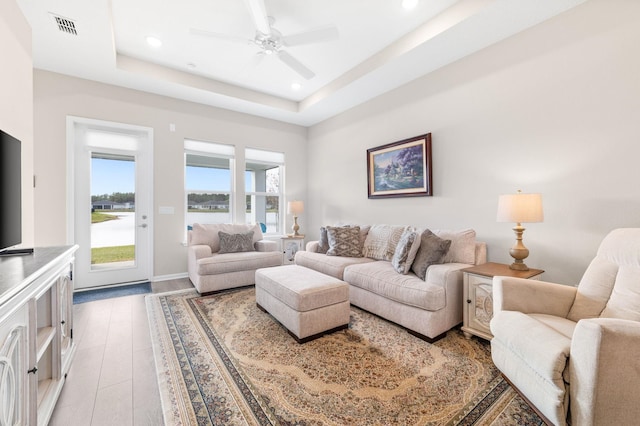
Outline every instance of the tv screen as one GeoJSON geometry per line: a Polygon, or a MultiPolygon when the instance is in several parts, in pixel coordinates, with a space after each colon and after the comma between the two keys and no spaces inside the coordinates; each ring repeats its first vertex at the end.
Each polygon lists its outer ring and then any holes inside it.
{"type": "Polygon", "coordinates": [[[0,251],[21,243],[22,232],[21,215],[21,144],[19,140],[0,130],[0,251]]]}

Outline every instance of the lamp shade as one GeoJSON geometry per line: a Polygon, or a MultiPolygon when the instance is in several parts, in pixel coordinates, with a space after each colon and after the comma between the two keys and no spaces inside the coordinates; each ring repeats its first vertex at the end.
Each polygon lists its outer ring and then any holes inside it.
{"type": "Polygon", "coordinates": [[[538,193],[523,193],[519,192],[515,194],[510,194],[500,195],[498,203],[497,222],[525,223],[542,222],[544,218],[542,206],[542,196],[538,193]]]}
{"type": "Polygon", "coordinates": [[[304,205],[303,201],[292,201],[288,202],[288,213],[290,214],[297,215],[304,212],[304,205]]]}

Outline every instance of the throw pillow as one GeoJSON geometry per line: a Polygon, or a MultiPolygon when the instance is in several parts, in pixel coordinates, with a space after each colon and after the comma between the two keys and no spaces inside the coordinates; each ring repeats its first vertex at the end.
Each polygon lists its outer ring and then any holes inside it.
{"type": "Polygon", "coordinates": [[[358,257],[362,257],[362,251],[360,245],[360,227],[336,227],[326,226],[329,244],[329,248],[326,254],[330,256],[358,257]]]}
{"type": "Polygon", "coordinates": [[[411,229],[407,229],[402,235],[400,240],[397,246],[392,260],[392,264],[394,268],[398,273],[405,274],[409,272],[420,245],[420,234],[411,229]]]}
{"type": "Polygon", "coordinates": [[[455,231],[447,230],[433,230],[433,233],[443,239],[451,240],[451,245],[449,250],[442,263],[461,263],[473,265],[475,262],[476,233],[473,229],[466,229],[464,230],[455,231]]]}
{"type": "Polygon", "coordinates": [[[326,227],[321,227],[320,230],[320,237],[318,243],[317,252],[320,253],[326,254],[329,248],[328,236],[326,227]]]}
{"type": "Polygon", "coordinates": [[[442,263],[445,256],[449,250],[451,244],[451,240],[445,240],[435,235],[434,233],[427,229],[421,235],[420,240],[421,240],[419,248],[414,261],[411,267],[412,271],[422,280],[426,280],[426,272],[429,266],[442,263]]]}
{"type": "Polygon", "coordinates": [[[230,234],[225,232],[219,231],[218,233],[220,241],[220,248],[219,253],[229,253],[242,252],[255,251],[253,241],[254,232],[250,231],[245,233],[230,234]]]}
{"type": "Polygon", "coordinates": [[[393,257],[397,245],[403,233],[408,227],[406,226],[378,225],[372,225],[364,243],[363,255],[366,257],[378,260],[383,260],[390,261],[393,257]]]}

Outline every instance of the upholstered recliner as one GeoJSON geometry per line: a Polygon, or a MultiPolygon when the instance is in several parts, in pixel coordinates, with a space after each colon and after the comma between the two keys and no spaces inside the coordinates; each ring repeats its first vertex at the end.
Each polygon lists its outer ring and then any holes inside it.
{"type": "Polygon", "coordinates": [[[606,236],[577,287],[538,281],[495,276],[493,283],[494,299],[494,315],[490,325],[494,337],[491,342],[492,357],[496,366],[524,397],[550,422],[557,425],[623,425],[640,424],[640,228],[616,229],[606,236]]]}
{"type": "MultiPolygon", "coordinates": [[[[263,239],[263,235],[259,225],[235,224],[196,224],[188,233],[188,276],[199,293],[208,293],[236,287],[251,285],[255,283],[255,273],[256,269],[282,265],[283,257],[276,242],[263,239]],[[220,231],[229,236],[245,234],[246,244],[235,247],[224,247],[225,242],[220,239],[220,231]]],[[[230,238],[230,245],[237,243],[236,239],[230,238]]]]}

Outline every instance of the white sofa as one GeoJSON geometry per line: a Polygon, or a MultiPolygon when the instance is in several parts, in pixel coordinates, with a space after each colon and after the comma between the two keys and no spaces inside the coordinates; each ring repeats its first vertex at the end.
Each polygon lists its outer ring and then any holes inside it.
{"type": "Polygon", "coordinates": [[[562,425],[569,424],[583,426],[640,424],[640,360],[638,356],[640,349],[640,228],[615,229],[605,237],[577,287],[533,280],[502,277],[495,277],[493,283],[494,315],[491,321],[492,340],[491,347],[493,361],[503,374],[546,420],[547,424],[562,425]]]}
{"type": "Polygon", "coordinates": [[[283,264],[283,257],[275,241],[264,240],[261,230],[259,225],[235,224],[194,224],[193,229],[188,232],[188,276],[199,293],[208,293],[236,287],[251,285],[255,283],[255,271],[260,268],[279,266],[283,264]],[[230,235],[238,235],[245,234],[245,240],[252,231],[249,247],[244,247],[247,251],[224,252],[226,247],[221,247],[220,232],[230,235]]]}
{"type": "MultiPolygon", "coordinates": [[[[463,314],[463,282],[461,269],[486,262],[486,243],[475,241],[475,231],[471,230],[458,231],[432,231],[439,237],[452,240],[452,244],[442,264],[433,264],[427,268],[425,280],[418,278],[414,272],[410,270],[407,274],[397,272],[391,261],[367,257],[371,252],[367,247],[374,233],[384,237],[386,225],[361,226],[361,242],[363,246],[363,257],[334,256],[317,252],[321,242],[313,241],[308,243],[305,251],[296,252],[295,263],[345,281],[349,284],[349,298],[351,304],[403,326],[411,333],[431,342],[440,338],[450,329],[462,322],[463,314]]],[[[389,250],[398,245],[394,238],[389,238],[389,250]]]]}

